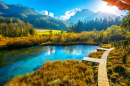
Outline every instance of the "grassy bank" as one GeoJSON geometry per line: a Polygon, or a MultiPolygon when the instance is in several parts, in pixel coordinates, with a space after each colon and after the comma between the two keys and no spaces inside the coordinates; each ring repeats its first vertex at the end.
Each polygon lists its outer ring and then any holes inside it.
{"type": "Polygon", "coordinates": [[[51,46],[62,46],[77,45],[99,45],[99,43],[95,42],[56,42],[50,41],[49,37],[45,36],[32,36],[30,37],[22,37],[18,38],[20,37],[16,38],[4,39],[0,41],[1,45],[0,43],[0,49],[2,50],[9,49],[7,50],[12,49],[16,49],[30,47],[37,45],[44,46],[50,45],[51,46]]]}
{"type": "Polygon", "coordinates": [[[37,45],[59,45],[57,46],[61,45],[59,46],[75,45],[79,44],[86,45],[98,45],[99,43],[95,41],[92,41],[92,39],[90,39],[87,37],[82,38],[82,33],[64,33],[62,34],[49,35],[51,34],[47,35],[49,34],[37,35],[33,35],[22,37],[7,38],[7,37],[3,39],[0,40],[0,45],[1,43],[0,49],[11,49],[22,48],[29,47],[37,45]]]}
{"type": "Polygon", "coordinates": [[[15,49],[20,48],[31,47],[36,45],[40,45],[41,43],[49,41],[49,38],[46,36],[42,36],[38,35],[36,36],[32,36],[22,37],[8,38],[0,40],[0,43],[2,43],[0,47],[0,49],[15,49]]]}

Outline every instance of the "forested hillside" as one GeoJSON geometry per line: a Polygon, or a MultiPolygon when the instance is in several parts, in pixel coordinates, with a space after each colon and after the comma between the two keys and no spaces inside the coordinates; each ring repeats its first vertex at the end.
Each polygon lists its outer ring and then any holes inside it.
{"type": "Polygon", "coordinates": [[[8,22],[10,19],[12,23],[15,23],[24,22],[22,21],[18,18],[12,17],[8,18],[10,17],[4,17],[0,16],[0,23],[8,23],[8,22]]]}
{"type": "MultiPolygon", "coordinates": [[[[61,27],[65,30],[67,30],[67,28],[69,25],[68,23],[60,20],[58,20],[52,17],[47,15],[43,15],[36,11],[35,10],[35,9],[27,7],[28,6],[23,6],[19,4],[20,5],[9,4],[3,3],[5,2],[0,1],[0,16],[7,17],[11,18],[10,17],[18,18],[23,21],[25,22],[28,21],[34,26],[40,28],[50,28],[58,30],[62,29],[61,28],[61,27]]],[[[1,22],[4,20],[0,21],[1,22]]]]}

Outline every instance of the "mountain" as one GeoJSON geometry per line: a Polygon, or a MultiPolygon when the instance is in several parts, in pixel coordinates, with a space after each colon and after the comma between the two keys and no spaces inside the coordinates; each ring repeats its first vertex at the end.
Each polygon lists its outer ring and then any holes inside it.
{"type": "Polygon", "coordinates": [[[70,17],[67,21],[68,22],[72,22],[77,23],[79,20],[82,21],[95,20],[97,17],[98,19],[105,18],[109,18],[109,17],[113,18],[118,17],[116,15],[109,13],[98,11],[99,12],[94,12],[87,9],[83,9],[83,10],[77,12],[75,15],[70,17]]]}
{"type": "Polygon", "coordinates": [[[62,28],[65,30],[67,30],[67,28],[69,25],[68,23],[60,20],[58,20],[54,18],[47,15],[43,15],[38,12],[33,8],[30,8],[26,6],[23,6],[19,4],[18,5],[12,4],[7,4],[1,1],[0,2],[0,16],[5,17],[13,17],[18,18],[23,21],[26,22],[24,21],[28,21],[34,26],[40,28],[46,28],[46,29],[48,28],[60,30],[62,28]]]}
{"type": "Polygon", "coordinates": [[[17,14],[15,15],[19,14],[32,15],[42,15],[36,11],[35,10],[35,9],[27,7],[28,6],[23,6],[19,4],[18,5],[10,4],[12,5],[8,4],[4,3],[5,2],[0,1],[0,11],[4,14],[9,15],[13,15],[17,14]]]}
{"type": "Polygon", "coordinates": [[[81,11],[77,11],[77,13],[73,16],[72,16],[66,21],[68,22],[72,22],[76,23],[80,20],[83,21],[87,18],[92,15],[94,15],[94,12],[87,10],[89,9],[84,9],[81,11]]]}

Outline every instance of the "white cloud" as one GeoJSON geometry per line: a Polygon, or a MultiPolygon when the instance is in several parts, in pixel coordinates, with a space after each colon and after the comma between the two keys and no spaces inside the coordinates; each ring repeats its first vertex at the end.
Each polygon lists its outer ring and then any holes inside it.
{"type": "Polygon", "coordinates": [[[49,11],[49,14],[47,10],[42,10],[42,11],[38,13],[41,13],[43,15],[47,15],[53,17],[54,17],[54,13],[50,12],[49,11]]]}
{"type": "Polygon", "coordinates": [[[54,17],[54,13],[49,12],[49,16],[54,17]]]}
{"type": "Polygon", "coordinates": [[[48,11],[46,10],[41,10],[43,11],[39,12],[40,13],[43,15],[48,15],[48,11]]]}
{"type": "Polygon", "coordinates": [[[76,8],[75,9],[68,11],[65,12],[65,15],[61,15],[60,18],[60,20],[66,20],[70,18],[72,16],[74,16],[77,11],[80,11],[80,9],[76,8]]]}
{"type": "Polygon", "coordinates": [[[55,19],[60,20],[60,18],[56,16],[55,15],[55,19]]]}

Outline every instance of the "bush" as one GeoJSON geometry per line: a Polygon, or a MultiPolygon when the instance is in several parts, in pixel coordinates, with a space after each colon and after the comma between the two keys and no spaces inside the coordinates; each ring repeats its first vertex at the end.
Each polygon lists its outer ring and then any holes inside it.
{"type": "Polygon", "coordinates": [[[0,36],[0,40],[3,38],[1,34],[0,36]]]}
{"type": "Polygon", "coordinates": [[[30,34],[33,35],[35,34],[35,29],[33,28],[29,30],[30,34]]]}
{"type": "Polygon", "coordinates": [[[130,80],[130,68],[126,68],[125,73],[125,74],[130,80]]]}

